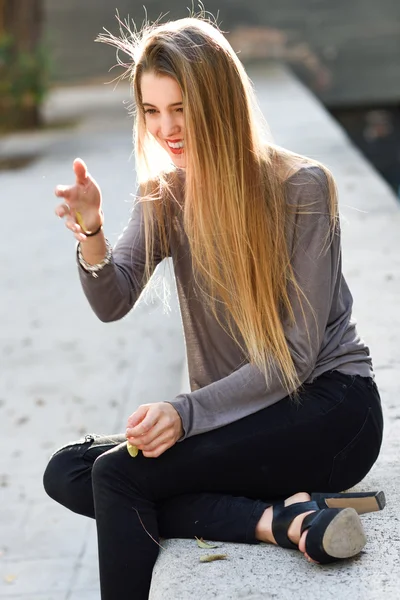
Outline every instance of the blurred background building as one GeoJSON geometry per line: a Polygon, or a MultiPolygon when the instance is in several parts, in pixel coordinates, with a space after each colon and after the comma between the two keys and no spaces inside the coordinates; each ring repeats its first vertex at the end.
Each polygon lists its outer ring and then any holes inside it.
{"type": "MultiPolygon", "coordinates": [[[[209,0],[204,7],[214,15],[244,63],[251,61],[280,60],[289,65],[303,82],[314,92],[346,130],[353,140],[400,196],[400,0],[335,0],[209,0]]],[[[142,3],[131,0],[26,0],[0,0],[0,32],[6,33],[10,25],[10,13],[20,25],[11,27],[16,34],[31,38],[30,46],[25,40],[24,48],[31,50],[40,32],[45,55],[41,57],[42,62],[49,61],[51,82],[58,85],[110,81],[119,71],[107,72],[116,63],[114,51],[105,45],[94,43],[94,39],[105,28],[116,34],[119,26],[115,17],[117,9],[122,20],[131,18],[139,29],[146,15],[142,3]]],[[[193,0],[149,0],[145,3],[148,19],[152,21],[164,14],[169,19],[187,17],[193,0]]],[[[193,2],[194,9],[198,11],[198,2],[193,2]]]]}

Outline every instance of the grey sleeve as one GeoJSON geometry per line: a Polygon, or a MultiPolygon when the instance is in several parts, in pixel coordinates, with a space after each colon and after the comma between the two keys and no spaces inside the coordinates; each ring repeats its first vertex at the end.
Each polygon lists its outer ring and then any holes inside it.
{"type": "MultiPolygon", "coordinates": [[[[143,219],[142,202],[137,202],[133,208],[129,221],[118,240],[113,250],[111,262],[98,272],[98,278],[95,278],[82,267],[78,261],[79,275],[83,290],[93,310],[100,320],[104,322],[109,322],[121,319],[132,309],[144,288],[143,279],[145,264],[145,243],[143,219]]],[[[154,268],[162,261],[159,242],[157,237],[154,244],[154,268]]]]}
{"type": "MultiPolygon", "coordinates": [[[[306,296],[310,305],[303,301],[304,317],[296,295],[291,294],[291,300],[295,316],[295,323],[290,326],[284,323],[285,333],[300,382],[306,381],[314,369],[329,316],[333,293],[339,265],[340,247],[340,238],[338,233],[329,247],[325,246],[326,236],[329,231],[328,198],[327,180],[323,171],[315,167],[301,170],[287,182],[287,193],[289,205],[306,205],[307,215],[304,211],[293,217],[288,238],[289,248],[292,252],[292,263],[298,283],[306,296]],[[304,319],[309,332],[307,336],[304,319]]],[[[279,401],[287,395],[287,391],[282,384],[278,371],[272,372],[268,387],[265,378],[258,368],[248,363],[222,379],[190,393],[178,395],[171,403],[178,412],[182,420],[184,435],[181,439],[219,428],[256,412],[279,401]]]]}

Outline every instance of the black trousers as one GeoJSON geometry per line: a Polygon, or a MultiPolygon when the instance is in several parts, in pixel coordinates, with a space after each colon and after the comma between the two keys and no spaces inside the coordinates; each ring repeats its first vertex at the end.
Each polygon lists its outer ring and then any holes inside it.
{"type": "Polygon", "coordinates": [[[383,426],[380,397],[373,379],[346,375],[333,371],[322,375],[302,389],[297,403],[288,397],[254,414],[222,428],[189,438],[178,443],[156,459],[146,458],[141,453],[134,459],[128,454],[124,435],[87,435],[85,439],[63,447],[52,456],[44,474],[44,487],[51,497],[73,511],[96,519],[98,538],[101,600],[113,600],[124,597],[128,589],[133,600],[148,599],[152,570],[160,548],[148,534],[157,540],[161,537],[191,538],[195,536],[213,540],[250,543],[256,543],[255,528],[265,509],[275,501],[301,491],[342,491],[360,482],[377,459],[381,446],[383,426]]]}

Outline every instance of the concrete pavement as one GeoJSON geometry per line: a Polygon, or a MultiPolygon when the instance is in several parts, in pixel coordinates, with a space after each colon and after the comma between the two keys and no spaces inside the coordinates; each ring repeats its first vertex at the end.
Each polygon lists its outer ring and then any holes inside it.
{"type": "MultiPolygon", "coordinates": [[[[83,157],[104,191],[107,236],[114,242],[128,215],[130,193],[135,190],[130,137],[130,123],[122,103],[130,98],[126,88],[119,87],[113,96],[110,88],[62,90],[51,97],[47,110],[48,117],[85,115],[78,128],[0,140],[0,154],[18,154],[24,149],[42,153],[41,159],[21,171],[0,173],[0,193],[4,214],[0,268],[3,285],[1,297],[0,462],[0,597],[36,600],[99,600],[94,523],[68,512],[45,497],[40,478],[49,455],[53,449],[89,431],[122,431],[127,416],[139,403],[174,396],[188,381],[181,382],[184,348],[172,281],[171,313],[165,316],[159,298],[152,304],[143,302],[121,323],[103,325],[94,318],[79,287],[74,260],[74,242],[53,215],[53,186],[71,180],[70,164],[75,156],[83,157]]],[[[353,293],[360,333],[370,345],[383,401],[386,423],[384,444],[378,461],[359,489],[385,489],[388,505],[384,512],[363,517],[369,541],[362,555],[351,562],[322,568],[308,565],[298,553],[274,547],[222,544],[218,550],[229,555],[229,560],[207,564],[198,563],[199,551],[194,541],[173,540],[165,542],[154,572],[151,600],[188,600],[192,597],[259,600],[273,598],[285,600],[305,596],[313,600],[348,597],[359,600],[398,599],[400,555],[399,501],[400,385],[398,380],[400,317],[397,310],[400,287],[400,212],[393,193],[309,92],[279,66],[250,71],[262,109],[279,144],[322,160],[332,169],[338,183],[343,221],[344,271],[353,293]]]]}
{"type": "MultiPolygon", "coordinates": [[[[127,417],[143,402],[158,401],[173,397],[179,392],[184,352],[180,317],[174,296],[174,285],[171,279],[171,312],[166,314],[158,298],[142,297],[141,302],[127,318],[120,322],[104,325],[94,316],[80,288],[75,262],[75,240],[53,213],[57,200],[53,194],[55,184],[72,182],[72,160],[77,156],[84,158],[103,191],[107,235],[114,243],[128,218],[131,196],[135,191],[134,163],[131,159],[131,124],[122,101],[129,98],[128,89],[121,86],[114,95],[109,87],[61,90],[51,96],[47,110],[50,119],[84,115],[80,126],[70,130],[61,129],[31,135],[19,134],[0,141],[0,157],[38,152],[41,158],[23,170],[0,172],[0,193],[3,216],[1,224],[0,274],[2,285],[0,300],[0,412],[0,597],[36,600],[88,600],[99,596],[94,524],[83,517],[70,513],[49,499],[42,488],[42,475],[50,454],[58,447],[89,432],[109,433],[124,430],[127,417]]],[[[156,274],[168,277],[168,270],[162,264],[156,274]]]]}

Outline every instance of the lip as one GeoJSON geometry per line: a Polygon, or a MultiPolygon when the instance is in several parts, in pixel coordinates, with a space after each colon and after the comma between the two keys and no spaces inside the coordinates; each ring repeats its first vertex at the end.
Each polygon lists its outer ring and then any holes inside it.
{"type": "Polygon", "coordinates": [[[174,155],[178,156],[182,156],[184,154],[185,150],[182,146],[182,148],[175,148],[167,144],[168,151],[174,155]]]}
{"type": "Polygon", "coordinates": [[[169,139],[164,140],[167,142],[174,143],[178,143],[184,140],[182,139],[173,140],[169,139]]]}

